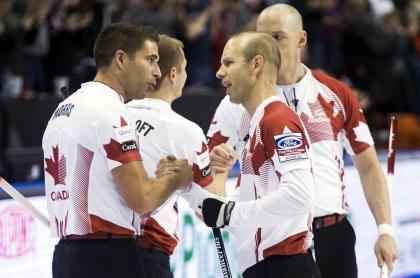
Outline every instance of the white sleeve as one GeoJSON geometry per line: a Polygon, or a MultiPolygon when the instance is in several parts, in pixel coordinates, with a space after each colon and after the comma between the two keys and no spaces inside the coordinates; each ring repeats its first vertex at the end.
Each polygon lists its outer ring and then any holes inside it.
{"type": "Polygon", "coordinates": [[[232,103],[230,101],[229,96],[226,96],[221,102],[216,110],[207,134],[209,148],[211,149],[216,146],[223,143],[227,143],[233,147],[235,147],[239,141],[239,132],[241,119],[244,109],[241,105],[232,103]]]}
{"type": "Polygon", "coordinates": [[[209,152],[208,147],[206,143],[205,136],[202,130],[199,126],[191,122],[187,122],[191,124],[189,124],[184,126],[182,132],[178,134],[178,140],[174,142],[183,142],[181,147],[186,149],[186,157],[188,161],[192,166],[193,174],[193,183],[203,188],[209,185],[213,180],[213,176],[211,175],[210,162],[209,152]]]}
{"type": "Polygon", "coordinates": [[[239,228],[249,228],[251,229],[271,226],[280,222],[290,220],[290,215],[312,213],[313,209],[314,201],[313,177],[310,171],[303,169],[297,169],[292,171],[289,171],[282,176],[281,186],[275,191],[258,200],[239,202],[234,207],[229,225],[230,227],[239,228]]]}
{"type": "Polygon", "coordinates": [[[213,198],[218,199],[224,202],[226,202],[225,198],[218,196],[207,191],[195,184],[193,184],[189,189],[183,192],[180,196],[188,202],[190,207],[197,213],[202,216],[201,206],[204,199],[209,198],[213,198]]]}
{"type": "Polygon", "coordinates": [[[311,164],[312,154],[310,149],[309,142],[305,135],[303,126],[296,114],[291,114],[289,118],[284,125],[281,121],[269,122],[262,126],[262,137],[263,143],[270,158],[275,170],[281,177],[279,182],[278,189],[257,200],[247,201],[237,203],[232,212],[232,216],[228,226],[246,228],[255,228],[271,226],[279,222],[286,222],[290,220],[290,215],[295,215],[312,213],[314,204],[314,181],[311,164]]]}
{"type": "Polygon", "coordinates": [[[142,160],[138,150],[138,138],[135,132],[135,125],[124,106],[121,107],[114,107],[114,110],[109,112],[108,114],[103,114],[99,115],[95,118],[95,122],[91,126],[88,132],[93,132],[93,137],[97,145],[99,145],[99,150],[105,157],[109,170],[111,170],[123,164],[126,164],[135,161],[142,160]]]}

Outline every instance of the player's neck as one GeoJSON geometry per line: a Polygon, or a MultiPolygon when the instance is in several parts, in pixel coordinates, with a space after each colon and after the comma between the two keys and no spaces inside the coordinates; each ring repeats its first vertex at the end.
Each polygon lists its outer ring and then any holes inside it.
{"type": "Polygon", "coordinates": [[[156,99],[162,100],[163,101],[167,103],[171,106],[173,101],[175,100],[172,93],[168,91],[161,87],[157,90],[152,92],[146,92],[146,94],[145,94],[147,98],[156,99]]]}
{"type": "Polygon", "coordinates": [[[99,82],[109,87],[119,94],[125,102],[126,99],[127,100],[124,88],[120,85],[118,81],[112,74],[109,74],[99,71],[98,72],[93,80],[95,82],[99,82]]]}
{"type": "Polygon", "coordinates": [[[294,67],[290,67],[287,69],[281,69],[278,75],[277,80],[277,84],[280,85],[290,85],[296,83],[300,80],[302,79],[305,74],[305,68],[301,65],[303,64],[297,63],[294,67]]]}
{"type": "Polygon", "coordinates": [[[266,82],[264,83],[260,82],[255,85],[249,93],[249,98],[245,101],[242,104],[252,118],[254,114],[259,105],[265,100],[271,97],[276,95],[276,84],[273,82],[266,82]]]}

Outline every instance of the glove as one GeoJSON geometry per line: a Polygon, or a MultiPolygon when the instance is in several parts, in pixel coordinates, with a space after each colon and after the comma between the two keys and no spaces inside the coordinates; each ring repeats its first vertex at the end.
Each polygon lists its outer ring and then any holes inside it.
{"type": "Polygon", "coordinates": [[[226,225],[229,225],[230,220],[232,211],[235,205],[235,202],[231,202],[225,203],[217,199],[211,198],[207,198],[203,200],[202,209],[202,213],[203,219],[206,225],[210,227],[217,228],[222,228],[226,225]]]}

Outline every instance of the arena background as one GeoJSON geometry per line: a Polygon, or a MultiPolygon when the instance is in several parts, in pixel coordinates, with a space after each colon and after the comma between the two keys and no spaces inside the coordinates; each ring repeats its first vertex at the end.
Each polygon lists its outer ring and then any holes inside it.
{"type": "MultiPolygon", "coordinates": [[[[161,32],[179,38],[184,42],[189,74],[183,97],[174,103],[174,110],[198,124],[206,132],[214,112],[225,92],[214,76],[225,41],[234,33],[245,30],[254,30],[256,16],[267,5],[280,2],[292,4],[302,13],[305,29],[308,33],[308,45],[303,51],[303,62],[310,67],[326,72],[349,85],[357,96],[365,113],[385,172],[390,115],[396,115],[398,120],[397,153],[393,194],[393,218],[400,255],[392,277],[420,277],[420,23],[420,0],[206,0],[0,0],[0,175],[10,182],[40,209],[46,213],[44,193],[41,140],[47,121],[60,100],[57,89],[67,84],[72,92],[80,87],[80,83],[90,80],[96,71],[92,53],[93,38],[107,24],[121,20],[153,26],[161,32]]],[[[50,237],[47,229],[0,190],[0,277],[51,277],[52,249],[58,239],[50,237]]],[[[171,262],[175,277],[222,277],[211,233],[181,202],[180,207],[180,228],[181,242],[171,262]]],[[[351,210],[350,217],[357,235],[357,254],[360,278],[380,276],[372,249],[378,232],[363,195],[357,172],[351,164],[351,160],[346,155],[346,182],[351,210]]],[[[227,233],[223,233],[233,272],[237,274],[235,265],[234,238],[227,233]]],[[[230,185],[234,184],[237,167],[231,174],[230,185]]]]}

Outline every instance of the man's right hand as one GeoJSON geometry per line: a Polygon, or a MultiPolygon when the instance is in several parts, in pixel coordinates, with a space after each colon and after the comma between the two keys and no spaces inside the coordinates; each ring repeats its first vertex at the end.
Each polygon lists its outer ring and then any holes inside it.
{"type": "Polygon", "coordinates": [[[162,178],[162,177],[171,175],[175,176],[176,182],[178,189],[183,189],[191,184],[193,175],[192,166],[188,164],[187,159],[176,159],[176,157],[172,155],[168,155],[160,160],[156,167],[155,174],[157,178],[162,178]]]}
{"type": "Polygon", "coordinates": [[[187,159],[178,159],[174,162],[178,165],[179,168],[179,172],[174,174],[178,176],[178,179],[179,189],[184,189],[189,186],[190,186],[192,182],[193,176],[192,166],[188,164],[188,163],[187,159]]]}
{"type": "Polygon", "coordinates": [[[215,228],[222,228],[229,224],[232,212],[235,206],[235,202],[229,201],[231,202],[225,203],[225,202],[215,198],[205,198],[202,203],[199,207],[202,211],[203,220],[207,226],[215,228]]]}
{"type": "Polygon", "coordinates": [[[178,173],[180,170],[179,166],[176,162],[177,160],[175,156],[171,155],[167,155],[167,156],[159,160],[155,170],[155,174],[156,178],[160,178],[171,174],[178,173]]]}
{"type": "Polygon", "coordinates": [[[210,153],[210,166],[213,172],[216,173],[224,173],[229,172],[232,166],[236,161],[237,160],[235,151],[233,149],[230,145],[223,143],[213,148],[210,153]]]}

